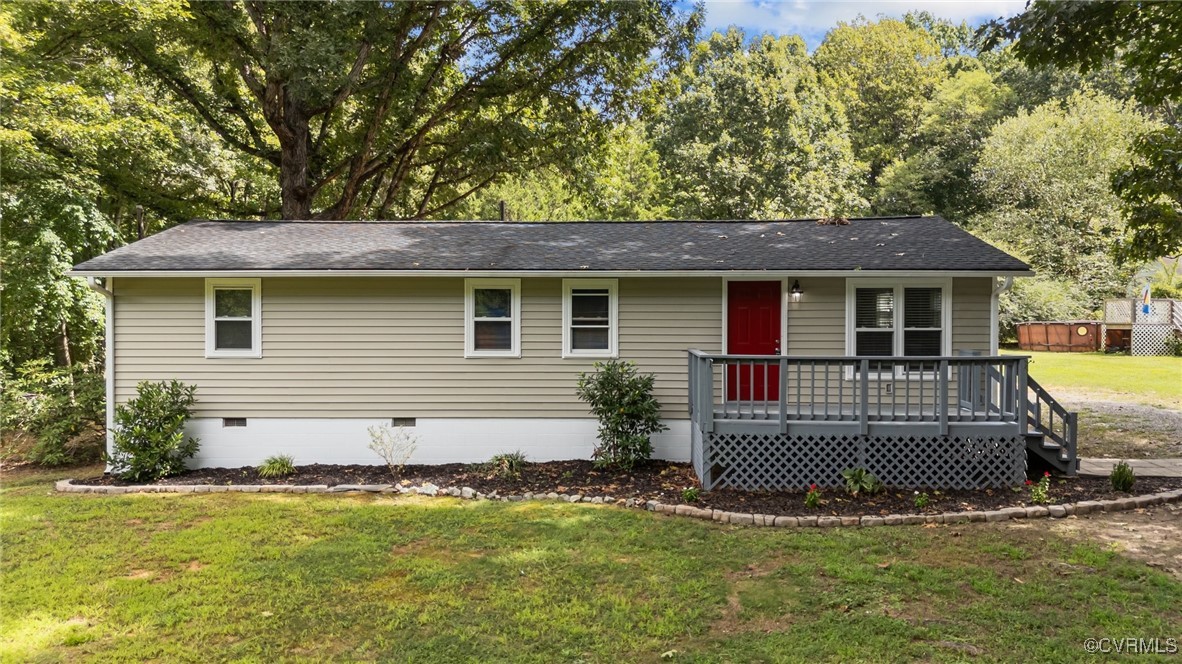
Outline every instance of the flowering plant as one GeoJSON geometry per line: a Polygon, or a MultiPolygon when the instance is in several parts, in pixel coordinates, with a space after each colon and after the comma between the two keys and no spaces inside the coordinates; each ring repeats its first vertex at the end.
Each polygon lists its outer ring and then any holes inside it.
{"type": "Polygon", "coordinates": [[[820,492],[816,484],[811,484],[808,492],[805,497],[805,506],[809,508],[817,508],[820,504],[820,492]]]}
{"type": "Polygon", "coordinates": [[[1044,504],[1049,502],[1050,473],[1045,471],[1043,476],[1037,483],[1027,480],[1026,483],[1030,487],[1031,495],[1031,502],[1037,504],[1044,504]]]}

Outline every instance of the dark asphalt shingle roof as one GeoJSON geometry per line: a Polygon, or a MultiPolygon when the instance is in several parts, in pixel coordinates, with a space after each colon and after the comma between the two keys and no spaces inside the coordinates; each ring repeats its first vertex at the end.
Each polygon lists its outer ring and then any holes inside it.
{"type": "Polygon", "coordinates": [[[940,217],[855,218],[847,225],[821,225],[812,220],[760,221],[578,222],[368,222],[190,221],[75,266],[76,271],[112,275],[128,271],[385,270],[449,271],[588,271],[881,270],[1020,272],[1029,266],[940,217]]]}

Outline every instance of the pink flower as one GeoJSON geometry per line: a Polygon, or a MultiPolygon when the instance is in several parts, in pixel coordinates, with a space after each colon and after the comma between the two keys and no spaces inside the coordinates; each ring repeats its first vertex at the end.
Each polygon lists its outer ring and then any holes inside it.
{"type": "Polygon", "coordinates": [[[1027,479],[1025,482],[1026,485],[1031,485],[1033,484],[1032,480],[1027,479]]]}
{"type": "Polygon", "coordinates": [[[1051,475],[1049,471],[1044,471],[1044,476],[1046,477],[1050,477],[1051,475]]]}

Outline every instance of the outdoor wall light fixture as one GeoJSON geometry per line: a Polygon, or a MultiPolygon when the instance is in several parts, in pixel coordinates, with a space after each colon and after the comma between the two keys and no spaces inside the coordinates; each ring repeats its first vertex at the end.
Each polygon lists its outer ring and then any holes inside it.
{"type": "Polygon", "coordinates": [[[791,297],[793,302],[799,302],[803,294],[803,290],[800,285],[798,280],[794,280],[794,282],[790,290],[791,297]]]}

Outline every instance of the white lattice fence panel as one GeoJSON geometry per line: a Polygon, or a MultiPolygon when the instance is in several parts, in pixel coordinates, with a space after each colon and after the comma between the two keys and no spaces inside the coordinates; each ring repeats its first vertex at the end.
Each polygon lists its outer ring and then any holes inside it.
{"type": "Polygon", "coordinates": [[[1022,439],[1018,437],[924,436],[875,436],[869,438],[865,447],[865,467],[889,486],[906,488],[965,489],[1004,487],[1021,484],[1025,477],[1026,452],[1022,439]]]}
{"type": "Polygon", "coordinates": [[[903,488],[934,488],[959,489],[1013,486],[1022,482],[1025,476],[1026,452],[1020,437],[858,436],[789,435],[758,433],[716,433],[703,435],[701,464],[694,460],[704,489],[731,488],[750,490],[802,489],[813,483],[830,488],[842,486],[841,472],[849,468],[866,467],[889,486],[903,488]]]}
{"type": "Polygon", "coordinates": [[[1174,334],[1170,325],[1163,325],[1134,324],[1132,331],[1132,355],[1168,355],[1167,336],[1174,334]]]}
{"type": "Polygon", "coordinates": [[[1136,301],[1128,299],[1115,299],[1111,300],[1106,300],[1104,304],[1104,322],[1110,324],[1131,324],[1133,321],[1133,308],[1136,301]]]}
{"type": "Polygon", "coordinates": [[[770,490],[807,487],[811,483],[826,487],[839,485],[841,471],[858,465],[858,438],[851,436],[791,436],[778,434],[746,433],[715,433],[707,435],[704,453],[702,482],[706,490],[725,487],[753,490],[770,490]]]}

